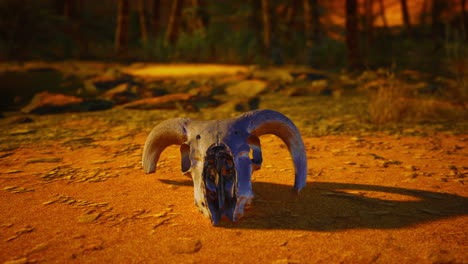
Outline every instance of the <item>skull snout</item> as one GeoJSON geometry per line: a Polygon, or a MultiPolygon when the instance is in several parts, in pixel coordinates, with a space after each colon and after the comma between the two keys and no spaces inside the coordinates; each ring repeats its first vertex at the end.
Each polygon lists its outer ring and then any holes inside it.
{"type": "Polygon", "coordinates": [[[236,203],[236,174],[233,157],[226,145],[220,144],[222,145],[213,145],[207,150],[205,159],[203,175],[203,179],[205,187],[205,195],[209,211],[210,211],[213,224],[216,224],[222,217],[224,215],[233,220],[233,214],[236,203]]]}

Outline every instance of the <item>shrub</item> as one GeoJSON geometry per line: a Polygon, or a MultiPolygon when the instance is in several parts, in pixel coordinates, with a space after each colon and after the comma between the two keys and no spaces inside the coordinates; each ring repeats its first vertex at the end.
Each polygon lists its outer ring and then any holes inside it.
{"type": "Polygon", "coordinates": [[[408,93],[406,90],[404,85],[397,79],[393,73],[387,72],[386,76],[379,81],[379,86],[375,91],[371,91],[370,102],[368,108],[369,114],[372,122],[379,124],[390,122],[397,122],[403,119],[407,113],[408,109],[408,101],[403,99],[408,93]]]}

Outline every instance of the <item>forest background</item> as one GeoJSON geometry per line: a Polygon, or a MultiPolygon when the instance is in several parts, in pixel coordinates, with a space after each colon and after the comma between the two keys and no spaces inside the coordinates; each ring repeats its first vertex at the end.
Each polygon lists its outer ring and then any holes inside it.
{"type": "Polygon", "coordinates": [[[467,25],[465,0],[345,0],[331,1],[309,0],[244,0],[240,1],[166,0],[105,0],[97,1],[75,0],[48,0],[40,1],[18,0],[1,0],[0,5],[0,59],[9,61],[38,59],[59,60],[70,59],[91,60],[173,62],[208,62],[246,64],[302,64],[316,68],[339,69],[348,66],[355,68],[395,67],[444,72],[450,71],[449,66],[459,66],[466,54],[467,25]]]}

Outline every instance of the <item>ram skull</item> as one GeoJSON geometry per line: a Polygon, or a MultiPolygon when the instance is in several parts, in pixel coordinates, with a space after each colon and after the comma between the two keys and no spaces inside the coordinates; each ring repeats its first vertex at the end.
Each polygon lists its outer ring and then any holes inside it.
{"type": "Polygon", "coordinates": [[[191,176],[194,184],[194,193],[195,205],[215,226],[223,216],[227,216],[231,221],[235,222],[243,215],[244,207],[249,206],[253,196],[251,180],[252,172],[261,168],[262,156],[259,137],[265,134],[273,134],[282,139],[287,146],[292,157],[295,169],[295,177],[294,190],[297,192],[306,185],[307,161],[303,142],[298,130],[291,120],[279,112],[268,110],[255,110],[231,119],[203,121],[186,118],[175,118],[161,122],[154,128],[148,136],[144,147],[142,160],[144,171],[148,173],[155,172],[157,163],[161,153],[165,148],[171,145],[180,145],[182,172],[191,176]]]}

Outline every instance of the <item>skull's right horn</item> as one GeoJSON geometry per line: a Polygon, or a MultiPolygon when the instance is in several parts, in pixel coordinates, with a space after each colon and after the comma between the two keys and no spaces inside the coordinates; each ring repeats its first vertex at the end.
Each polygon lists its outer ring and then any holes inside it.
{"type": "Polygon", "coordinates": [[[241,126],[246,126],[248,132],[258,137],[265,134],[272,134],[278,136],[287,146],[293,160],[295,171],[295,180],[294,189],[297,193],[305,186],[307,178],[307,159],[304,144],[300,134],[297,128],[291,120],[282,114],[278,112],[270,110],[258,110],[249,112],[239,117],[239,122],[242,122],[241,126]]]}
{"type": "Polygon", "coordinates": [[[187,136],[186,127],[190,119],[188,118],[175,118],[173,119],[167,120],[160,123],[155,127],[153,129],[147,138],[144,146],[142,159],[142,163],[145,173],[150,173],[155,172],[157,163],[160,155],[163,150],[167,147],[171,145],[181,145],[187,140],[187,136]]]}

